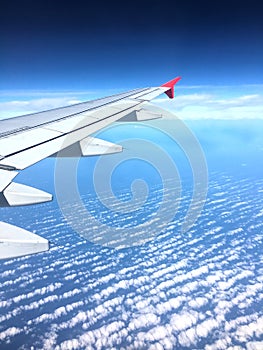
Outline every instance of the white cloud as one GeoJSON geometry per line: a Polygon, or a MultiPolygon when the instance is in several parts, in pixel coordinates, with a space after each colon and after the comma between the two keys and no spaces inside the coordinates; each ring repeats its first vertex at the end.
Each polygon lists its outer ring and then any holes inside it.
{"type": "MultiPolygon", "coordinates": [[[[204,213],[200,220],[207,226],[198,240],[196,234],[186,235],[180,239],[172,235],[161,242],[155,242],[141,248],[140,253],[130,260],[126,259],[126,252],[122,253],[123,265],[110,253],[110,260],[106,259],[106,252],[100,255],[94,250],[83,253],[76,244],[76,254],[69,255],[67,251],[63,250],[52,263],[47,264],[33,272],[30,264],[22,264],[24,279],[16,278],[15,269],[3,271],[0,276],[7,287],[12,286],[12,291],[19,290],[10,299],[2,293],[0,306],[3,310],[0,319],[1,328],[0,339],[10,343],[15,341],[16,334],[24,333],[31,337],[40,329],[45,329],[41,336],[42,348],[71,349],[85,348],[136,349],[179,349],[184,346],[192,349],[207,342],[205,350],[241,350],[241,347],[231,345],[243,339],[248,350],[261,349],[263,327],[261,301],[263,297],[262,270],[256,269],[256,261],[261,266],[256,254],[250,259],[243,259],[242,254],[246,247],[246,231],[235,224],[227,234],[219,224],[221,219],[210,220],[209,214],[219,202],[214,202],[214,198],[222,197],[235,183],[229,179],[219,188],[216,182],[210,184],[218,191],[216,196],[209,197],[204,213]],[[42,280],[43,273],[53,275],[55,270],[62,276],[57,282],[41,288],[33,288],[35,281],[42,280]],[[19,328],[5,328],[11,322],[20,319],[19,328]],[[20,295],[22,283],[27,283],[24,293],[20,295]],[[88,270],[79,268],[84,262],[88,265],[88,270]],[[230,260],[235,255],[237,263],[230,260]],[[222,239],[226,234],[230,241],[222,239]],[[112,264],[119,264],[118,269],[112,264]],[[244,309],[237,309],[242,304],[244,309]],[[174,260],[167,259],[174,256],[174,260]]],[[[240,203],[244,194],[248,194],[248,203],[254,204],[257,199],[256,194],[244,191],[252,186],[249,180],[241,186],[237,181],[236,192],[240,203]]],[[[250,212],[246,206],[237,206],[233,215],[237,212],[251,220],[250,212]]],[[[251,230],[251,237],[258,238],[257,229],[251,230]]],[[[234,207],[236,201],[232,201],[229,210],[234,207]]],[[[253,240],[259,244],[261,240],[253,240]]]]}
{"type": "Polygon", "coordinates": [[[77,91],[33,91],[29,90],[19,91],[1,91],[0,114],[0,120],[3,119],[26,114],[33,113],[50,109],[60,107],[66,106],[111,95],[121,92],[118,90],[113,89],[107,90],[99,90],[77,91]]]}
{"type": "Polygon", "coordinates": [[[46,110],[63,106],[67,106],[73,104],[81,102],[80,100],[74,99],[70,97],[61,97],[57,98],[44,98],[29,100],[16,100],[5,102],[0,102],[0,120],[3,119],[8,118],[19,115],[23,115],[37,112],[46,110]]]}
{"type": "Polygon", "coordinates": [[[175,298],[172,298],[164,302],[156,304],[156,311],[158,314],[159,315],[165,314],[173,310],[175,310],[179,308],[185,299],[185,297],[181,296],[179,296],[175,298]]]}
{"type": "Polygon", "coordinates": [[[173,314],[171,318],[170,323],[172,326],[174,330],[181,331],[191,327],[197,323],[199,316],[198,312],[194,311],[190,311],[192,312],[182,312],[177,314],[173,314]]]}
{"type": "Polygon", "coordinates": [[[194,328],[190,328],[185,331],[183,331],[179,334],[178,339],[179,342],[182,346],[190,348],[193,346],[191,345],[195,345],[198,340],[198,337],[194,328]]]}
{"type": "MultiPolygon", "coordinates": [[[[178,90],[178,93],[174,100],[170,100],[165,97],[161,97],[153,102],[154,104],[171,111],[183,119],[241,119],[245,118],[252,119],[263,119],[263,95],[261,86],[248,85],[246,86],[194,86],[184,87],[178,90]]],[[[0,119],[26,114],[81,102],[116,93],[119,91],[105,91],[99,90],[97,91],[80,91],[72,92],[68,91],[64,92],[40,91],[18,92],[1,92],[2,100],[6,97],[6,101],[0,102],[0,119]]]]}
{"type": "Polygon", "coordinates": [[[196,326],[196,332],[199,337],[202,337],[206,338],[210,332],[211,333],[215,328],[219,328],[219,323],[214,319],[211,318],[204,321],[196,326]]]}
{"type": "MultiPolygon", "coordinates": [[[[263,93],[242,93],[238,96],[232,97],[230,92],[228,97],[223,98],[217,93],[210,94],[200,93],[194,93],[179,95],[173,101],[163,98],[157,100],[153,103],[176,114],[180,119],[255,119],[263,119],[263,93]]],[[[172,119],[172,116],[166,118],[172,119]]]]}
{"type": "Polygon", "coordinates": [[[257,320],[248,324],[244,325],[238,327],[235,334],[236,339],[237,339],[242,342],[246,342],[249,340],[253,340],[251,339],[255,336],[259,338],[260,337],[263,335],[263,317],[259,317],[257,320]]]}
{"type": "Polygon", "coordinates": [[[254,341],[252,342],[248,342],[246,345],[247,350],[262,350],[263,348],[263,341],[254,341]]]}
{"type": "Polygon", "coordinates": [[[142,314],[135,318],[131,319],[130,324],[129,322],[128,329],[129,331],[133,331],[137,329],[141,329],[145,327],[153,326],[154,325],[156,326],[160,321],[159,317],[152,313],[147,313],[149,314],[142,314]]]}
{"type": "Polygon", "coordinates": [[[20,329],[16,327],[11,327],[9,328],[4,331],[0,333],[0,340],[3,340],[8,337],[12,337],[22,332],[22,329],[20,329]]]}
{"type": "Polygon", "coordinates": [[[199,308],[207,304],[208,303],[208,299],[205,297],[198,297],[189,301],[189,306],[191,306],[193,308],[199,308]]]}
{"type": "Polygon", "coordinates": [[[231,350],[229,349],[236,350],[240,350],[242,349],[238,347],[234,348],[229,348],[229,346],[231,343],[231,338],[227,336],[225,338],[221,339],[219,339],[212,344],[211,345],[207,345],[205,346],[205,350],[227,350],[225,349],[231,350]]]}

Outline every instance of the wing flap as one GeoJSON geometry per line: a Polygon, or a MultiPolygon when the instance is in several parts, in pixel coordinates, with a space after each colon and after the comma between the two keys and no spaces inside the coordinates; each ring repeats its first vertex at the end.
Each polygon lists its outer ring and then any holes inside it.
{"type": "MultiPolygon", "coordinates": [[[[10,130],[10,125],[2,124],[8,121],[1,121],[1,125],[4,125],[4,133],[0,134],[0,146],[1,152],[0,169],[9,170],[22,170],[35,163],[58,152],[63,149],[81,141],[89,135],[99,130],[113,122],[117,121],[135,111],[140,111],[140,105],[146,104],[145,102],[165,92],[171,97],[173,94],[174,85],[180,80],[180,76],[159,87],[141,89],[103,99],[57,109],[33,115],[21,117],[22,123],[18,123],[19,131],[10,130]],[[42,124],[37,126],[35,120],[37,115],[41,117],[42,124]],[[57,112],[61,118],[54,120],[54,116],[57,112]],[[66,110],[72,114],[66,115],[66,110]],[[28,124],[33,125],[30,129],[28,124]],[[43,117],[50,115],[49,117],[43,117]]],[[[146,120],[159,117],[141,110],[140,112],[136,112],[136,120],[146,120]]],[[[7,177],[3,181],[1,178],[0,185],[2,187],[8,185],[7,177]]],[[[20,120],[20,118],[14,118],[11,124],[14,128],[14,122],[20,120]]]]}
{"type": "Polygon", "coordinates": [[[49,250],[49,244],[48,240],[26,230],[16,226],[2,222],[0,222],[0,259],[4,259],[16,257],[43,252],[49,250]]]}
{"type": "MultiPolygon", "coordinates": [[[[71,124],[66,125],[64,130],[68,130],[67,128],[71,128],[71,131],[62,133],[51,130],[47,129],[49,124],[46,124],[45,128],[42,127],[35,130],[45,131],[45,138],[43,136],[42,141],[37,144],[32,143],[31,147],[25,148],[21,150],[22,144],[19,148],[19,151],[10,154],[0,161],[0,166],[14,168],[14,170],[22,170],[35,163],[58,152],[67,147],[85,138],[89,135],[119,119],[129,113],[142,103],[137,101],[126,101],[123,106],[123,103],[116,104],[111,109],[110,107],[99,109],[91,114],[83,115],[84,118],[80,124],[75,124],[74,118],[72,118],[71,124]],[[51,138],[47,138],[48,132],[56,137],[51,138]],[[94,118],[91,121],[90,117],[94,118]]],[[[19,140],[22,140],[21,136],[22,134],[26,135],[27,131],[22,132],[24,133],[11,135],[14,144],[17,136],[19,140]]],[[[68,123],[67,118],[63,122],[68,123]]],[[[9,150],[13,150],[12,146],[10,146],[9,150]]],[[[27,141],[24,142],[27,146],[27,141]]]]}
{"type": "Polygon", "coordinates": [[[26,185],[13,182],[8,185],[8,186],[3,192],[3,194],[9,206],[18,206],[36,204],[45,202],[53,200],[52,199],[52,195],[48,193],[38,189],[26,185]]]}
{"type": "MultiPolygon", "coordinates": [[[[51,195],[28,186],[12,183],[19,170],[25,169],[43,159],[68,148],[77,146],[82,155],[93,155],[118,152],[122,150],[121,146],[109,143],[89,137],[93,133],[126,116],[135,121],[154,119],[162,117],[162,113],[155,113],[142,108],[146,102],[165,92],[170,98],[174,98],[174,85],[181,79],[178,77],[158,87],[138,89],[96,100],[42,112],[0,121],[1,126],[0,137],[0,205],[13,205],[37,203],[53,199],[51,195]]],[[[7,258],[31,254],[50,249],[48,241],[34,234],[15,226],[0,222],[0,258],[7,258]]]]}
{"type": "Polygon", "coordinates": [[[139,110],[136,110],[128,114],[119,120],[119,122],[137,122],[151,120],[162,118],[162,114],[155,113],[151,111],[144,108],[143,108],[139,110]]]}
{"type": "Polygon", "coordinates": [[[93,156],[97,155],[110,154],[122,152],[123,148],[121,145],[119,145],[103,140],[97,138],[89,137],[85,138],[85,139],[80,141],[80,145],[83,157],[84,156],[93,156]]]}
{"type": "Polygon", "coordinates": [[[57,153],[52,155],[52,157],[82,157],[100,155],[117,153],[122,152],[123,148],[121,145],[119,145],[103,140],[96,138],[92,137],[88,137],[70,146],[65,148],[61,151],[57,153]]]}

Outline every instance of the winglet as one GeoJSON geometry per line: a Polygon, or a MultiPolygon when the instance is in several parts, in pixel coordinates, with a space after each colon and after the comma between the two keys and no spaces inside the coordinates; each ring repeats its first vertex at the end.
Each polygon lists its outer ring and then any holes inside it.
{"type": "Polygon", "coordinates": [[[169,89],[166,91],[165,92],[170,99],[174,98],[174,85],[181,79],[180,75],[179,77],[177,77],[170,81],[160,86],[164,87],[168,87],[169,89]]]}

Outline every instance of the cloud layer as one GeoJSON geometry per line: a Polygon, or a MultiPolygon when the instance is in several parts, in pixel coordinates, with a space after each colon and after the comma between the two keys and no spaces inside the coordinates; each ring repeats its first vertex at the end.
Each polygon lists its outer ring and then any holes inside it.
{"type": "Polygon", "coordinates": [[[221,119],[225,120],[248,119],[263,119],[263,93],[251,93],[241,94],[238,96],[232,96],[223,97],[216,93],[202,93],[199,92],[195,93],[179,95],[172,101],[168,101],[164,98],[155,101],[156,104],[177,114],[181,118],[185,120],[190,119],[221,119]]]}
{"type": "MultiPolygon", "coordinates": [[[[224,174],[212,174],[208,199],[202,215],[196,225],[187,233],[180,235],[178,231],[190,193],[186,193],[181,213],[153,242],[137,248],[116,251],[86,243],[70,230],[53,204],[30,211],[30,222],[34,216],[37,223],[33,226],[53,243],[50,253],[10,260],[3,263],[0,270],[1,291],[0,296],[0,345],[13,347],[19,343],[21,350],[34,345],[35,349],[123,349],[186,349],[201,348],[206,350],[261,349],[263,345],[263,329],[262,226],[262,201],[263,181],[259,179],[252,182],[248,179],[238,180],[224,174]],[[43,215],[42,222],[38,222],[38,214],[43,215]]],[[[84,200],[90,208],[92,203],[88,195],[84,200]]]]}
{"type": "MultiPolygon", "coordinates": [[[[209,87],[205,86],[191,86],[179,89],[177,95],[173,101],[163,97],[156,100],[154,103],[177,114],[183,119],[263,119],[263,87],[260,85],[253,86],[249,86],[234,87],[227,86],[217,87],[213,86],[209,87]]],[[[2,102],[0,102],[0,119],[24,114],[31,113],[67,105],[115,93],[116,91],[101,91],[57,92],[13,92],[13,98],[11,92],[2,94],[2,102]]]]}

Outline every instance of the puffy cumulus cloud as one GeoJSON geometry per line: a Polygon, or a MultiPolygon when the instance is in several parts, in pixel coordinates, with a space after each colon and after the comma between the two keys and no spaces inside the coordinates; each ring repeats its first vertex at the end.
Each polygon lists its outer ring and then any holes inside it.
{"type": "Polygon", "coordinates": [[[43,339],[44,337],[42,348],[43,350],[47,350],[54,349],[56,345],[57,339],[58,336],[56,332],[53,331],[45,333],[43,339]]]}
{"type": "Polygon", "coordinates": [[[196,288],[199,283],[200,286],[203,282],[203,275],[208,273],[208,269],[209,270],[207,265],[204,265],[189,271],[185,273],[182,271],[176,275],[173,279],[174,282],[177,283],[187,282],[187,284],[184,284],[185,288],[184,293],[188,293],[191,289],[192,288],[196,288]],[[190,280],[194,279],[194,281],[190,280]]]}
{"type": "Polygon", "coordinates": [[[141,329],[145,327],[154,326],[152,325],[156,326],[160,322],[160,318],[158,317],[153,313],[145,313],[147,314],[142,314],[136,317],[131,319],[128,325],[128,330],[129,330],[133,331],[137,329],[141,329]]]}
{"type": "Polygon", "coordinates": [[[241,316],[225,322],[225,331],[229,333],[230,332],[237,328],[237,327],[242,325],[247,324],[252,321],[256,321],[258,318],[258,314],[256,313],[248,315],[244,316],[241,316]]]}
{"type": "Polygon", "coordinates": [[[198,339],[198,337],[195,328],[190,328],[186,330],[179,333],[178,340],[181,346],[190,348],[194,346],[197,343],[198,339]]]}
{"type": "Polygon", "coordinates": [[[51,321],[60,317],[61,317],[67,313],[66,308],[63,306],[56,309],[55,309],[53,313],[44,313],[38,317],[33,320],[33,322],[31,321],[29,321],[29,324],[36,324],[45,322],[50,321],[51,321]]]}
{"type": "Polygon", "coordinates": [[[205,350],[228,350],[232,349],[233,350],[238,350],[242,348],[238,347],[232,347],[230,346],[232,341],[231,337],[227,336],[224,337],[224,338],[216,340],[213,344],[208,344],[205,346],[205,350]]]}
{"type": "Polygon", "coordinates": [[[7,307],[11,305],[11,301],[9,300],[4,300],[0,301],[0,308],[2,308],[7,307]]]}
{"type": "Polygon", "coordinates": [[[248,342],[246,345],[246,349],[249,350],[262,350],[263,348],[263,341],[251,341],[253,342],[248,342]]]}
{"type": "MultiPolygon", "coordinates": [[[[138,349],[144,349],[146,348],[167,350],[174,349],[177,343],[176,337],[172,334],[172,330],[169,326],[165,326],[159,325],[147,331],[141,331],[137,333],[130,346],[123,348],[123,350],[129,349],[133,350],[138,349]]],[[[131,337],[126,338],[131,342],[131,337]]]]}
{"type": "MultiPolygon", "coordinates": [[[[52,321],[52,323],[63,316],[64,316],[71,312],[75,309],[80,307],[84,305],[83,301],[80,301],[69,304],[65,304],[65,306],[57,307],[59,308],[54,309],[54,311],[49,313],[44,313],[39,316],[32,319],[27,322],[28,326],[32,327],[38,324],[44,323],[48,321],[52,321]]],[[[56,327],[62,329],[69,328],[71,323],[74,318],[67,322],[62,322],[60,323],[60,327],[56,327]]],[[[32,309],[31,304],[21,307],[22,311],[23,309],[27,311],[32,309]]],[[[43,305],[42,301],[40,299],[40,301],[33,303],[36,308],[43,305]]],[[[44,299],[45,303],[47,298],[44,299]]],[[[57,297],[55,300],[60,298],[57,297]]]]}
{"type": "Polygon", "coordinates": [[[199,338],[200,337],[205,338],[215,329],[219,328],[220,325],[218,321],[212,318],[210,318],[200,323],[196,326],[196,332],[199,338]]]}
{"type": "Polygon", "coordinates": [[[185,311],[177,314],[174,314],[171,316],[170,323],[171,324],[173,329],[177,331],[181,331],[191,327],[196,324],[199,318],[199,316],[198,312],[194,311],[188,312],[185,311]]]}
{"type": "Polygon", "coordinates": [[[64,350],[85,348],[90,349],[94,349],[113,348],[117,344],[120,339],[127,337],[128,332],[125,328],[125,324],[121,321],[114,321],[108,323],[108,324],[96,329],[93,331],[87,331],[83,334],[77,338],[72,339],[63,341],[54,348],[57,350],[64,350]]]}
{"type": "Polygon", "coordinates": [[[55,295],[49,295],[51,296],[44,297],[44,298],[37,301],[32,302],[29,304],[23,306],[24,310],[30,310],[37,309],[41,306],[45,305],[47,303],[53,302],[59,300],[59,296],[55,295]]]}
{"type": "Polygon", "coordinates": [[[65,341],[58,345],[53,349],[57,350],[76,350],[80,348],[80,344],[78,340],[76,339],[73,339],[65,341]]]}
{"type": "Polygon", "coordinates": [[[63,285],[59,282],[54,282],[56,283],[52,283],[47,286],[37,289],[36,289],[32,292],[30,292],[26,294],[22,294],[18,296],[13,298],[13,302],[16,303],[20,303],[21,300],[29,299],[34,297],[37,295],[44,295],[47,293],[53,292],[57,289],[61,288],[62,286],[63,285]]]}
{"type": "Polygon", "coordinates": [[[234,336],[238,341],[245,342],[252,341],[254,336],[258,337],[256,338],[261,338],[263,335],[263,317],[259,317],[258,319],[248,324],[239,326],[236,331],[234,336]]]}
{"type": "Polygon", "coordinates": [[[11,327],[9,328],[8,328],[4,331],[0,332],[0,340],[2,341],[6,339],[7,338],[13,337],[18,334],[24,331],[22,330],[24,329],[22,329],[15,327],[11,327]]]}
{"type": "Polygon", "coordinates": [[[224,315],[228,312],[230,311],[233,306],[233,303],[231,301],[223,300],[219,300],[219,301],[214,310],[215,313],[219,316],[219,315],[223,316],[224,315]]]}
{"type": "Polygon", "coordinates": [[[183,287],[182,285],[182,293],[187,294],[199,288],[200,284],[201,283],[197,281],[187,282],[183,287]]]}
{"type": "Polygon", "coordinates": [[[208,303],[208,299],[205,297],[198,297],[194,299],[191,299],[188,303],[190,307],[196,309],[194,308],[198,309],[203,306],[207,304],[208,303]]]}
{"type": "Polygon", "coordinates": [[[156,307],[156,311],[158,315],[167,314],[165,313],[170,312],[179,308],[186,299],[186,297],[184,296],[177,296],[179,297],[171,298],[168,300],[157,304],[156,307]]]}
{"type": "Polygon", "coordinates": [[[1,279],[7,277],[11,276],[15,274],[15,270],[9,269],[8,271],[7,269],[1,273],[0,276],[1,279]]]}

